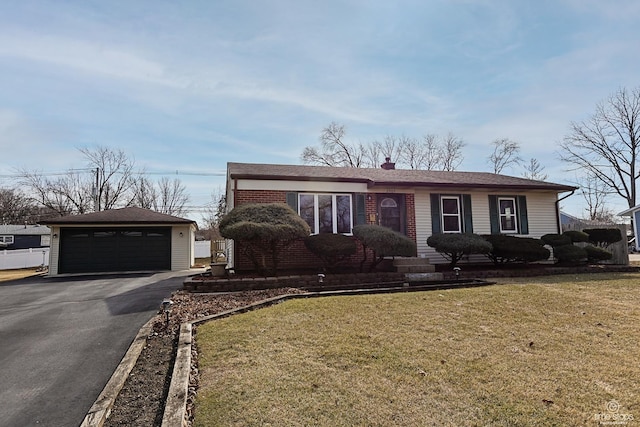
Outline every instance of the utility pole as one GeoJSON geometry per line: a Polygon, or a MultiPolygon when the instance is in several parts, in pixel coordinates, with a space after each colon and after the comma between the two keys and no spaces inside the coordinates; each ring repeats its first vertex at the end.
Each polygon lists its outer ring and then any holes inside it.
{"type": "Polygon", "coordinates": [[[100,211],[100,198],[99,183],[99,179],[100,169],[97,167],[95,171],[95,185],[93,193],[94,201],[94,209],[96,212],[100,211]]]}

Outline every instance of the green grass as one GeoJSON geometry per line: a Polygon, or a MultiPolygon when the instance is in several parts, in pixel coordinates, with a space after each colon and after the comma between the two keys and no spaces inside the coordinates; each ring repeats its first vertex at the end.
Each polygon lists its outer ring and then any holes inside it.
{"type": "Polygon", "coordinates": [[[200,325],[197,332],[201,379],[196,405],[195,426],[228,425],[319,426],[528,425],[597,425],[596,414],[607,413],[604,405],[615,399],[621,406],[619,414],[629,414],[640,420],[640,362],[640,274],[605,274],[516,279],[491,287],[430,292],[324,298],[291,301],[272,307],[200,325]]]}

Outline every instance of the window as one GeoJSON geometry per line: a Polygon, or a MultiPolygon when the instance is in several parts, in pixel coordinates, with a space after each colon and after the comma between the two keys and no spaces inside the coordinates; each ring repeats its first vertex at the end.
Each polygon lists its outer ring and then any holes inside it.
{"type": "Polygon", "coordinates": [[[499,216],[500,231],[503,233],[517,233],[516,203],[515,198],[498,198],[499,216]]]}
{"type": "Polygon", "coordinates": [[[12,235],[7,235],[3,236],[0,236],[0,242],[7,244],[13,244],[14,242],[14,236],[12,235]]]}
{"type": "Polygon", "coordinates": [[[347,234],[351,233],[353,221],[352,216],[352,199],[350,194],[299,194],[298,207],[299,215],[309,224],[312,234],[327,233],[336,233],[347,234]]]}
{"type": "Polygon", "coordinates": [[[460,201],[458,197],[446,196],[441,196],[442,230],[445,233],[459,233],[462,231],[461,224],[461,218],[460,201]]]}
{"type": "Polygon", "coordinates": [[[445,233],[473,233],[473,224],[471,194],[441,194],[431,193],[430,197],[432,234],[445,233]]]}
{"type": "Polygon", "coordinates": [[[529,234],[529,229],[526,196],[512,195],[489,195],[490,222],[492,234],[498,234],[502,233],[509,234],[518,234],[525,235],[529,234]]]}

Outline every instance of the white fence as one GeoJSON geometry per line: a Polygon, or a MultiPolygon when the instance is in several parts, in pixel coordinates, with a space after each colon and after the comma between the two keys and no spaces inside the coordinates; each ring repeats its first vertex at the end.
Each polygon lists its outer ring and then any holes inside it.
{"type": "Polygon", "coordinates": [[[205,241],[195,241],[195,258],[209,258],[215,252],[219,256],[223,256],[225,253],[225,240],[216,240],[212,243],[209,239],[205,241]]]}
{"type": "Polygon", "coordinates": [[[18,269],[36,267],[44,265],[49,266],[49,247],[44,248],[21,249],[13,250],[4,250],[0,251],[0,270],[18,269]]]}

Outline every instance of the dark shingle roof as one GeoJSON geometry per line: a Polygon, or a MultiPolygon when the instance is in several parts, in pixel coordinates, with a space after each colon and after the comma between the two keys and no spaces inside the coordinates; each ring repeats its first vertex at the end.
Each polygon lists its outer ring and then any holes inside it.
{"type": "Polygon", "coordinates": [[[228,172],[230,177],[236,179],[254,179],[345,182],[358,182],[365,183],[370,187],[380,186],[441,187],[489,188],[535,190],[571,191],[577,188],[572,186],[484,172],[433,171],[397,169],[392,170],[365,168],[334,167],[299,165],[285,165],[238,163],[228,163],[228,172]]]}
{"type": "Polygon", "coordinates": [[[164,214],[146,209],[135,207],[126,207],[128,208],[115,209],[96,212],[79,215],[70,215],[42,222],[49,225],[80,224],[120,224],[118,225],[130,224],[196,224],[191,220],[164,214]]]}

